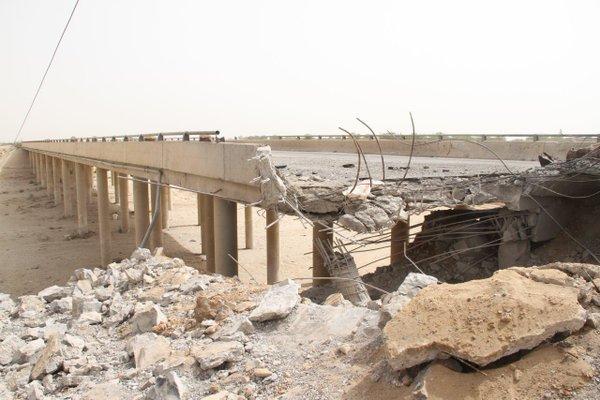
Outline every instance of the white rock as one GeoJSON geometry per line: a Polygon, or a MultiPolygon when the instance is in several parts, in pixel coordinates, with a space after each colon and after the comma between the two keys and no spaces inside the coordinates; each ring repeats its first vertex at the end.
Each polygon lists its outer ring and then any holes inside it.
{"type": "Polygon", "coordinates": [[[201,369],[205,370],[218,367],[226,362],[234,362],[242,359],[244,352],[244,347],[241,342],[233,341],[227,342],[213,342],[192,347],[191,354],[196,360],[200,366],[201,369]]]}
{"type": "Polygon", "coordinates": [[[80,351],[84,350],[86,348],[86,344],[84,340],[80,337],[72,334],[66,333],[62,339],[64,343],[80,351]]]}
{"type": "Polygon", "coordinates": [[[23,317],[33,315],[38,315],[44,312],[45,308],[45,303],[42,299],[35,295],[27,295],[21,296],[18,299],[14,314],[23,317]]]}
{"type": "Polygon", "coordinates": [[[9,294],[1,293],[0,294],[0,310],[10,312],[14,309],[15,305],[15,303],[11,298],[9,294]]]}
{"type": "Polygon", "coordinates": [[[43,339],[37,339],[27,343],[19,348],[18,353],[18,359],[20,363],[31,362],[35,359],[36,354],[40,352],[45,346],[45,343],[43,339]]]}
{"type": "Polygon", "coordinates": [[[141,282],[143,272],[135,268],[129,268],[124,271],[124,274],[127,279],[129,283],[134,284],[141,282]]]}
{"type": "Polygon", "coordinates": [[[98,324],[102,323],[102,316],[103,315],[98,312],[92,311],[88,312],[85,312],[81,314],[77,320],[78,324],[87,324],[91,325],[98,324]]]}
{"type": "Polygon", "coordinates": [[[80,268],[80,269],[75,270],[71,278],[72,281],[78,281],[85,280],[89,281],[92,285],[95,284],[98,278],[97,276],[92,270],[84,268],[80,268]]]}
{"type": "Polygon", "coordinates": [[[39,355],[30,373],[31,380],[42,379],[46,374],[50,374],[56,372],[62,364],[63,362],[53,358],[60,350],[60,343],[58,334],[55,334],[50,337],[47,343],[39,355]]]}
{"type": "Polygon", "coordinates": [[[102,307],[102,303],[98,301],[95,297],[87,296],[89,297],[78,297],[73,297],[72,314],[73,318],[78,319],[83,313],[94,312],[99,313],[102,307]]]}
{"type": "Polygon", "coordinates": [[[207,288],[210,281],[210,277],[205,275],[200,276],[195,276],[183,283],[179,288],[183,294],[191,294],[201,290],[205,290],[207,288]]]}
{"type": "Polygon", "coordinates": [[[266,321],[275,319],[279,319],[287,317],[300,301],[300,297],[297,292],[300,286],[291,279],[287,279],[271,287],[267,292],[259,305],[252,312],[249,317],[251,321],[266,321]]]}
{"type": "Polygon", "coordinates": [[[93,290],[92,282],[89,280],[85,279],[83,280],[78,280],[75,284],[75,290],[78,290],[79,293],[85,295],[90,294],[93,290]]]}
{"type": "Polygon", "coordinates": [[[216,393],[208,396],[202,397],[201,400],[238,400],[238,396],[234,394],[227,391],[220,391],[216,393]]]}
{"type": "Polygon", "coordinates": [[[16,390],[24,387],[29,381],[31,366],[27,364],[17,369],[8,371],[4,377],[4,381],[7,387],[12,391],[16,391],[16,390]]]}
{"type": "Polygon", "coordinates": [[[59,299],[55,300],[50,303],[49,308],[51,312],[56,313],[67,313],[72,311],[73,303],[73,298],[69,296],[59,299]]]}
{"type": "Polygon", "coordinates": [[[68,287],[63,287],[55,285],[42,290],[37,295],[44,300],[49,303],[55,300],[57,300],[70,295],[72,290],[68,287]]]}
{"type": "Polygon", "coordinates": [[[101,287],[96,287],[94,290],[94,294],[97,299],[102,302],[103,302],[112,298],[114,294],[114,287],[112,286],[105,287],[99,286],[101,287]]]}
{"type": "Polygon", "coordinates": [[[9,334],[0,344],[0,365],[6,365],[10,364],[14,362],[18,362],[21,356],[19,349],[24,346],[25,346],[25,342],[20,338],[13,334],[9,334]]]}
{"type": "Polygon", "coordinates": [[[141,248],[137,248],[132,254],[130,258],[131,260],[136,262],[143,261],[150,259],[152,257],[151,253],[149,249],[141,248]]]}
{"type": "Polygon", "coordinates": [[[127,345],[127,350],[129,354],[134,356],[135,366],[139,369],[143,369],[169,356],[170,350],[169,341],[164,337],[148,332],[143,334],[134,336],[127,345]]]}
{"type": "Polygon", "coordinates": [[[66,333],[67,329],[67,325],[63,323],[60,323],[57,322],[46,325],[42,330],[43,332],[43,339],[48,340],[51,336],[55,335],[62,336],[66,333]]]}
{"type": "Polygon", "coordinates": [[[35,380],[26,385],[26,388],[27,400],[41,400],[45,399],[44,392],[44,388],[40,381],[39,380],[35,380]]]}
{"type": "Polygon", "coordinates": [[[152,303],[146,303],[137,309],[131,321],[132,329],[132,333],[142,333],[151,331],[153,327],[168,320],[161,310],[160,307],[152,303]]]}
{"type": "Polygon", "coordinates": [[[166,373],[165,377],[160,376],[156,378],[156,382],[155,387],[151,388],[147,396],[147,400],[182,400],[186,395],[186,388],[185,386],[177,374],[173,370],[166,373]]]}
{"type": "Polygon", "coordinates": [[[384,295],[381,300],[382,304],[380,310],[379,327],[382,328],[401,310],[402,310],[419,291],[425,287],[430,285],[434,285],[438,283],[437,278],[424,274],[410,272],[398,289],[392,293],[384,295]]]}

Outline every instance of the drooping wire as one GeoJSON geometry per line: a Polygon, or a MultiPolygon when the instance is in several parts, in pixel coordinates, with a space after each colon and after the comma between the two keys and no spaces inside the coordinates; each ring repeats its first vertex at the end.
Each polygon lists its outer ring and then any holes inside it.
{"type": "Polygon", "coordinates": [[[67,30],[77,7],[79,3],[79,0],[76,0],[72,10],[60,36],[52,55],[38,86],[34,96],[31,102],[23,120],[14,139],[13,143],[17,142],[22,132],[24,126],[28,118],[38,96],[42,87],[46,77],[52,65],[60,45],[67,30]]]}

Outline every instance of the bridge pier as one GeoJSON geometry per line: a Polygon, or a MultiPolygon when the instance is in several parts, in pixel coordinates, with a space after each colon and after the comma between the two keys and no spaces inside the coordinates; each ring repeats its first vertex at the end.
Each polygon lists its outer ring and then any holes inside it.
{"type": "Polygon", "coordinates": [[[150,240],[150,249],[153,250],[158,247],[163,247],[162,228],[162,207],[160,203],[162,203],[162,198],[158,198],[159,201],[158,208],[156,203],[158,194],[161,189],[162,188],[155,183],[157,182],[151,182],[151,215],[153,218],[156,214],[156,219],[151,233],[150,240]]]}
{"type": "Polygon", "coordinates": [[[160,209],[161,215],[162,229],[167,229],[169,225],[168,218],[169,220],[169,207],[168,205],[169,201],[170,187],[166,186],[163,186],[160,188],[161,192],[161,196],[160,209]]]}
{"type": "MultiPolygon", "coordinates": [[[[330,221],[315,221],[313,227],[313,277],[328,277],[330,276],[326,266],[325,260],[322,256],[317,243],[321,243],[327,253],[332,253],[333,249],[333,223],[330,221]]],[[[329,280],[321,279],[313,279],[313,286],[321,286],[327,284],[329,280]]]]}
{"type": "Polygon", "coordinates": [[[108,265],[111,261],[111,237],[110,220],[109,205],[108,182],[108,170],[96,167],[97,196],[98,210],[98,226],[100,246],[101,265],[104,266],[108,265]]]}
{"type": "Polygon", "coordinates": [[[40,184],[42,188],[46,188],[46,171],[45,156],[41,154],[39,155],[40,173],[40,184]]]}
{"type": "Polygon", "coordinates": [[[52,157],[53,179],[53,189],[54,203],[56,206],[60,204],[61,200],[61,185],[60,181],[61,177],[61,165],[60,160],[56,157],[52,157]]]}
{"type": "Polygon", "coordinates": [[[118,173],[114,171],[111,171],[111,183],[113,187],[114,199],[114,204],[116,204],[120,202],[120,196],[118,182],[118,173]]]}
{"type": "Polygon", "coordinates": [[[64,159],[60,159],[61,165],[62,184],[63,200],[63,213],[65,217],[73,216],[73,209],[72,186],[72,181],[70,171],[70,162],[64,159]]]}
{"type": "Polygon", "coordinates": [[[149,225],[149,215],[148,192],[148,184],[146,178],[134,177],[133,186],[134,214],[134,222],[136,246],[140,246],[146,231],[149,225]]]}
{"type": "Polygon", "coordinates": [[[202,193],[197,193],[197,225],[200,226],[202,225],[202,203],[205,195],[201,194],[202,193]]]}
{"type": "Polygon", "coordinates": [[[245,226],[245,249],[254,249],[253,228],[253,208],[249,205],[244,206],[245,226]]]}
{"type": "Polygon", "coordinates": [[[81,235],[87,233],[88,227],[87,207],[88,203],[87,196],[87,187],[86,166],[76,162],[75,169],[76,191],[77,213],[78,233],[81,235]]]}
{"type": "Polygon", "coordinates": [[[206,267],[207,271],[212,273],[216,272],[215,261],[215,255],[214,218],[214,196],[205,194],[202,194],[201,209],[202,214],[201,236],[202,252],[206,257],[206,267]]]}
{"type": "Polygon", "coordinates": [[[404,247],[405,243],[408,243],[409,235],[409,221],[399,221],[391,228],[390,247],[390,265],[398,263],[404,259],[404,247]]]}
{"type": "Polygon", "coordinates": [[[238,257],[237,234],[237,203],[216,197],[214,197],[214,249],[215,271],[221,275],[230,277],[238,275],[238,268],[237,261],[238,257]]]}
{"type": "Polygon", "coordinates": [[[118,174],[117,178],[118,184],[119,196],[120,204],[120,230],[123,234],[129,231],[129,191],[127,175],[123,174],[118,174]]]}
{"type": "Polygon", "coordinates": [[[276,209],[268,209],[266,212],[266,223],[267,227],[266,232],[267,262],[267,284],[274,284],[280,280],[279,274],[280,264],[279,228],[278,213],[276,209]]]}
{"type": "Polygon", "coordinates": [[[45,156],[45,160],[46,182],[46,190],[48,195],[51,196],[53,195],[53,174],[52,161],[52,157],[48,156],[45,156]]]}

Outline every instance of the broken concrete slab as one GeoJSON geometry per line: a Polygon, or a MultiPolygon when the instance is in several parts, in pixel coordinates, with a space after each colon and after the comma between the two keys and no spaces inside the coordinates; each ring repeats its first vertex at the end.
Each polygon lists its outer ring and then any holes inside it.
{"type": "Polygon", "coordinates": [[[438,283],[438,279],[432,276],[420,273],[414,273],[410,272],[398,289],[392,293],[384,295],[381,299],[381,305],[378,326],[383,329],[383,328],[401,309],[405,307],[414,296],[422,289],[430,285],[434,285],[438,283]]]}
{"type": "Polygon", "coordinates": [[[232,362],[239,361],[242,357],[244,353],[244,347],[241,342],[233,341],[227,342],[213,342],[201,345],[193,346],[190,352],[192,356],[196,359],[201,369],[205,370],[215,368],[227,362],[232,362]]]}
{"type": "Polygon", "coordinates": [[[136,368],[141,369],[148,367],[165,358],[170,355],[170,345],[168,340],[162,336],[159,336],[151,332],[147,332],[133,337],[127,345],[127,350],[130,355],[133,355],[136,368]]]}
{"type": "Polygon", "coordinates": [[[71,295],[72,289],[68,287],[63,287],[55,285],[42,290],[37,295],[47,302],[50,303],[55,300],[57,300],[67,296],[71,295]]]}
{"type": "Polygon", "coordinates": [[[168,371],[163,378],[163,376],[157,377],[155,386],[151,388],[147,395],[147,400],[183,400],[186,396],[186,388],[181,379],[174,371],[168,371]]]}
{"type": "Polygon", "coordinates": [[[136,306],[136,310],[131,320],[132,331],[134,334],[152,331],[155,326],[168,320],[158,305],[148,302],[148,303],[136,306]]]}
{"type": "Polygon", "coordinates": [[[582,386],[594,376],[593,368],[582,359],[568,355],[565,351],[555,346],[546,346],[535,350],[516,362],[508,366],[485,370],[485,375],[478,373],[462,373],[450,369],[438,362],[432,364],[418,376],[414,386],[413,398],[432,400],[436,399],[453,400],[473,399],[510,400],[535,400],[547,398],[554,398],[547,389],[550,385],[560,393],[568,393],[582,386]]]}
{"type": "Polygon", "coordinates": [[[586,322],[586,311],[578,304],[578,289],[545,284],[531,280],[514,271],[504,270],[496,272],[491,278],[457,284],[444,284],[425,288],[384,327],[385,349],[388,361],[394,370],[401,370],[446,355],[464,359],[476,365],[482,366],[523,349],[530,349],[559,332],[573,332],[579,330],[586,322]]]}
{"type": "Polygon", "coordinates": [[[251,313],[249,317],[250,321],[257,321],[262,322],[287,317],[294,308],[299,303],[300,299],[298,292],[300,285],[289,279],[288,279],[272,286],[265,295],[259,305],[251,313]]]}

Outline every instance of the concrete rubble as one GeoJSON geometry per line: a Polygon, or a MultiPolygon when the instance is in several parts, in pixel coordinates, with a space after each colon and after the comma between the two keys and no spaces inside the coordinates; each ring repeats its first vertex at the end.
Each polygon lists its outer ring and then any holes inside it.
{"type": "Polygon", "coordinates": [[[531,360],[548,359],[569,392],[583,387],[597,373],[591,365],[598,356],[588,352],[597,342],[600,349],[598,292],[592,281],[600,276],[597,266],[581,264],[515,268],[499,271],[492,278],[460,284],[440,284],[435,277],[411,272],[397,289],[364,307],[353,305],[337,292],[320,305],[298,295],[300,286],[291,279],[270,287],[245,285],[232,278],[202,274],[177,259],[151,255],[147,249],[137,249],[131,257],[102,269],[77,269],[66,286],[54,286],[14,300],[0,294],[0,399],[234,399],[359,399],[468,398],[475,386],[488,385],[487,376],[459,371],[468,364],[503,382],[499,387],[524,398],[554,390],[550,384],[526,391],[534,373],[540,374],[540,365],[531,360]],[[525,357],[512,359],[492,371],[487,366],[519,355],[526,349],[525,357]],[[579,340],[588,343],[587,352],[579,350],[579,340]],[[452,388],[451,395],[439,396],[444,387],[452,388]],[[565,362],[565,351],[575,355],[565,362]],[[550,340],[559,340],[558,345],[544,344],[550,340]]]}

